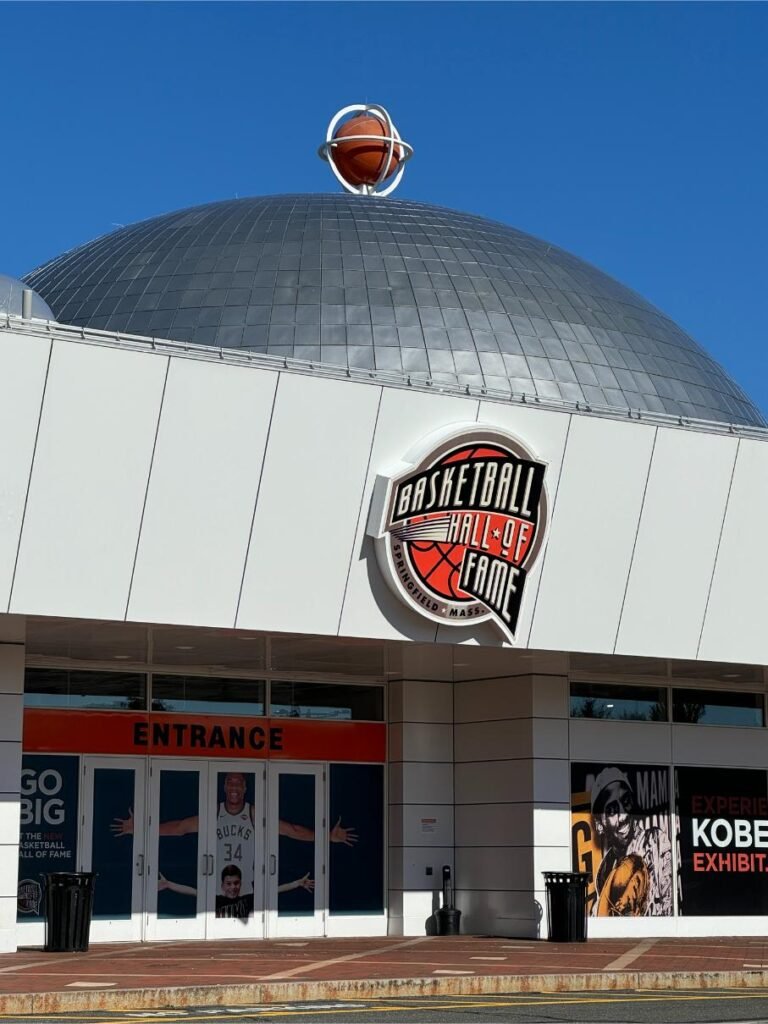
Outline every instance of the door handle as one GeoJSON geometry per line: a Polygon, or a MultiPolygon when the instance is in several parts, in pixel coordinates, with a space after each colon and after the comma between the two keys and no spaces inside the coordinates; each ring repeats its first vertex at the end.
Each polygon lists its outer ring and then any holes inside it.
{"type": "Polygon", "coordinates": [[[207,877],[209,873],[208,868],[208,854],[202,854],[202,861],[201,872],[203,877],[207,877]]]}
{"type": "Polygon", "coordinates": [[[145,859],[143,854],[139,854],[136,861],[136,867],[137,875],[140,877],[144,875],[145,859]]]}
{"type": "Polygon", "coordinates": [[[209,854],[210,860],[210,865],[208,874],[212,877],[214,873],[215,865],[214,855],[209,854]]]}
{"type": "Polygon", "coordinates": [[[270,876],[276,875],[276,855],[270,854],[269,860],[270,864],[270,871],[269,869],[270,876]]]}

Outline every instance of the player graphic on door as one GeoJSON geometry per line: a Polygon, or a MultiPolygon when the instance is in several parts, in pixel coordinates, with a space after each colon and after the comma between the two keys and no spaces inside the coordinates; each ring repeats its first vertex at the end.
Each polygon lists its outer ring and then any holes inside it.
{"type": "MultiPolygon", "coordinates": [[[[216,917],[246,918],[253,913],[255,872],[254,830],[255,826],[252,796],[255,779],[252,773],[232,772],[218,772],[218,791],[223,798],[218,801],[216,823],[216,874],[217,880],[216,917]]],[[[199,816],[192,815],[160,822],[159,837],[186,836],[199,831],[199,816]]],[[[279,835],[305,842],[314,842],[314,829],[283,820],[279,820],[279,835]]],[[[329,841],[353,847],[358,838],[355,829],[343,827],[340,818],[329,833],[329,841]]],[[[196,896],[196,887],[167,878],[161,871],[158,880],[158,891],[169,890],[180,895],[196,896]]],[[[302,889],[312,892],[315,883],[308,873],[279,885],[278,892],[302,889]]],[[[112,826],[114,836],[130,835],[134,830],[133,814],[130,809],[127,818],[116,818],[112,826]]]]}

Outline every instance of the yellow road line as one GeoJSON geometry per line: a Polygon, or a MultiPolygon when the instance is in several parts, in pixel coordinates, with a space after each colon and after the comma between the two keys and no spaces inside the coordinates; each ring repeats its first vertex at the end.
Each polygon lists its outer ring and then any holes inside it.
{"type": "MultiPolygon", "coordinates": [[[[734,990],[713,994],[675,995],[622,995],[584,998],[577,995],[552,999],[517,999],[513,996],[505,1000],[459,1001],[474,997],[456,997],[456,1002],[436,1003],[433,998],[427,1003],[416,1005],[390,1005],[386,1004],[361,1008],[355,1005],[346,1010],[337,1006],[328,1009],[264,1010],[251,1008],[239,1013],[187,1015],[182,1017],[152,1016],[153,1009],[130,1011],[133,1015],[122,1017],[114,1016],[101,1020],[89,1019],[86,1024],[133,1024],[142,1019],[139,1014],[146,1012],[145,1020],[156,1020],[165,1024],[177,1024],[224,1020],[236,1021],[251,1017],[271,1017],[318,1016],[333,1014],[359,1014],[445,1010],[458,1009],[611,1004],[643,1002],[684,1002],[693,1001],[766,1000],[768,995],[757,990],[734,990]]],[[[28,1015],[0,1014],[0,1019],[44,1021],[71,1021],[73,1010],[64,1014],[52,1015],[28,1015]]],[[[405,1001],[410,997],[399,997],[405,1001]]],[[[163,1008],[154,1008],[155,1012],[163,1008]]]]}

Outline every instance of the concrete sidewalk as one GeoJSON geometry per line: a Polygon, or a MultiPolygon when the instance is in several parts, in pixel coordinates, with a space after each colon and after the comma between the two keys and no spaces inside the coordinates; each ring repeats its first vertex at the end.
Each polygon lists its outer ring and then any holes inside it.
{"type": "Polygon", "coordinates": [[[433,994],[441,995],[653,989],[760,988],[768,986],[768,938],[594,940],[580,944],[561,944],[504,938],[446,937],[245,941],[94,946],[86,954],[47,954],[35,949],[0,955],[0,1013],[30,1014],[70,1010],[121,1009],[258,1004],[302,1000],[352,999],[433,994]]]}

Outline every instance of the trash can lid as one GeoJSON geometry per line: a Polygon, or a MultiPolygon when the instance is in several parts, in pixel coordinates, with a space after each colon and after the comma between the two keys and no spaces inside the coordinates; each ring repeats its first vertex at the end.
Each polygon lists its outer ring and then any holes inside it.
{"type": "Polygon", "coordinates": [[[96,877],[96,873],[92,872],[52,872],[45,875],[46,880],[50,882],[63,884],[68,883],[72,883],[90,880],[96,877]]]}
{"type": "Polygon", "coordinates": [[[580,872],[564,872],[542,872],[547,884],[559,884],[588,883],[591,878],[590,873],[580,872]]]}

